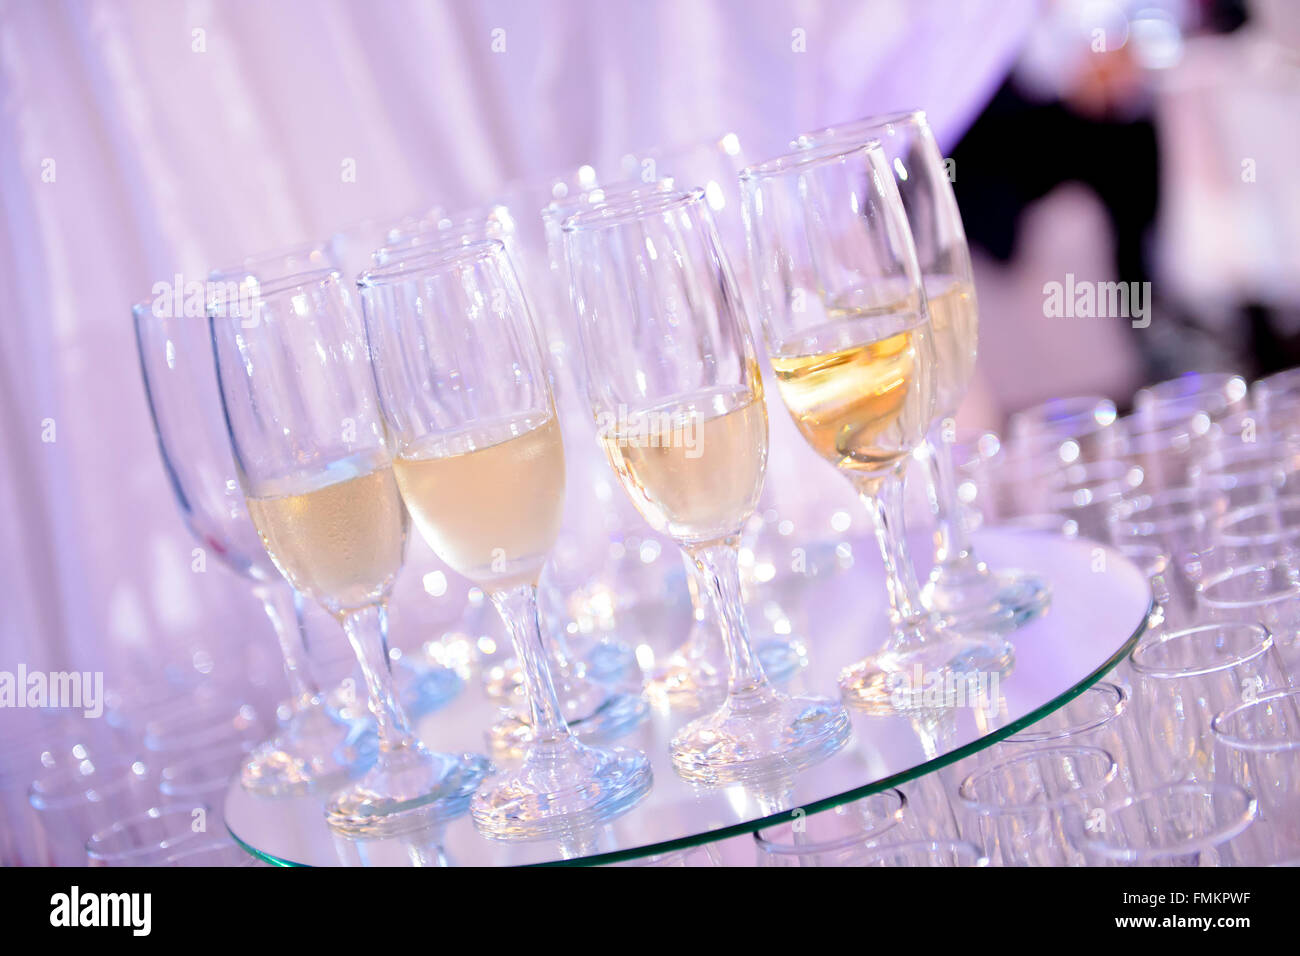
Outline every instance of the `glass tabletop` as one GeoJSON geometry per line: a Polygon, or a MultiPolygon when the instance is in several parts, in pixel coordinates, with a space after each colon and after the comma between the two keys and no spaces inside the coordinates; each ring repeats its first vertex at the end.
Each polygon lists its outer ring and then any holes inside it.
{"type": "MultiPolygon", "coordinates": [[[[1054,594],[1048,611],[1010,635],[1016,650],[1015,668],[1006,676],[986,675],[989,701],[975,698],[921,717],[875,716],[853,711],[853,735],[845,748],[819,764],[759,787],[747,784],[703,789],[678,777],[671,766],[668,743],[678,728],[699,712],[651,710],[647,721],[615,742],[642,750],[651,758],[655,782],[649,795],[626,815],[564,841],[499,842],[481,836],[466,816],[435,830],[382,840],[354,840],[330,832],[318,797],[268,799],[247,793],[233,782],[224,806],[228,829],[245,848],[266,861],[282,865],[504,865],[609,863],[672,851],[747,832],[789,819],[793,812],[812,813],[898,785],[974,753],[1026,727],[1077,697],[1119,663],[1143,634],[1152,606],[1151,586],[1138,567],[1114,550],[1089,541],[1039,533],[990,529],[975,535],[979,552],[992,567],[1032,569],[1048,581],[1054,594]]],[[[793,582],[779,594],[808,650],[809,663],[782,689],[835,695],[838,670],[880,646],[885,634],[886,604],[879,561],[861,557],[852,569],[793,582]]],[[[417,732],[432,749],[452,751],[483,751],[483,732],[499,715],[500,704],[488,697],[476,675],[457,699],[419,722],[417,732]]],[[[853,540],[853,555],[875,555],[872,540],[853,540]]],[[[915,554],[929,553],[925,542],[917,540],[915,554]]]]}

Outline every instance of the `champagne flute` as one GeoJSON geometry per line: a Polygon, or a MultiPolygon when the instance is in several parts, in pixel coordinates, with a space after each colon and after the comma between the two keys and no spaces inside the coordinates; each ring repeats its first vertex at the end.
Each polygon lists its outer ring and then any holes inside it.
{"type": "Polygon", "coordinates": [[[1014,629],[1042,612],[1050,601],[1050,587],[1038,576],[1019,570],[991,571],[977,555],[961,516],[952,456],[956,429],[952,423],[973,375],[977,354],[978,313],[969,251],[950,179],[923,110],[864,119],[800,136],[793,145],[805,148],[836,145],[846,147],[876,140],[894,177],[914,241],[927,303],[936,355],[936,422],[914,454],[926,467],[930,505],[935,521],[935,563],[921,592],[922,602],[950,623],[972,629],[1014,629]]]}
{"type": "Polygon", "coordinates": [[[574,214],[564,224],[567,258],[587,369],[587,388],[601,444],[624,489],[649,523],[678,542],[705,575],[712,602],[721,614],[729,671],[728,697],[717,711],[686,724],[670,742],[674,767],[683,778],[706,784],[761,781],[788,775],[837,751],[849,739],[849,716],[838,702],[818,697],[788,697],[773,689],[751,644],[741,598],[738,558],[740,533],[760,496],[767,458],[767,421],[761,380],[735,282],[701,191],[671,192],[651,190],[574,214]]]}
{"type": "Polygon", "coordinates": [[[297,590],[316,601],[342,624],[361,666],[378,731],[379,751],[375,765],[353,785],[333,795],[326,805],[327,823],[342,833],[358,836],[388,836],[433,824],[464,812],[488,764],[476,755],[430,754],[415,737],[393,691],[387,646],[387,598],[403,561],[408,520],[393,473],[388,437],[379,406],[363,325],[351,293],[334,270],[320,270],[271,281],[247,283],[237,299],[217,298],[208,310],[218,381],[239,479],[252,520],[271,559],[297,590]]]}
{"type": "Polygon", "coordinates": [[[250,583],[276,632],[290,693],[290,715],[277,735],[255,747],[241,766],[240,780],[248,790],[266,795],[283,795],[335,788],[366,769],[374,758],[374,735],[366,725],[341,719],[325,702],[308,669],[305,636],[298,596],[285,582],[261,546],[238,485],[214,370],[210,335],[200,302],[193,315],[176,309],[174,298],[164,293],[133,307],[133,322],[143,382],[161,457],[186,524],[202,548],[250,583]]]}
{"type": "Polygon", "coordinates": [[[894,713],[894,691],[920,667],[925,674],[1006,669],[1013,654],[1009,644],[980,631],[958,636],[924,606],[903,531],[903,477],[908,458],[924,439],[934,416],[937,382],[934,337],[906,216],[883,150],[875,143],[801,150],[742,171],[752,261],[767,344],[783,400],[805,438],[817,452],[837,466],[854,485],[874,518],[889,591],[891,634],[882,651],[848,668],[840,677],[845,699],[867,710],[894,713]]]}
{"type": "Polygon", "coordinates": [[[565,479],[563,445],[549,380],[519,281],[500,240],[480,240],[379,267],[358,278],[380,401],[395,450],[396,482],[422,536],[445,563],[487,591],[508,629],[523,673],[532,733],[520,766],[474,796],[471,810],[476,825],[489,836],[508,839],[540,839],[582,830],[627,810],[648,791],[653,777],[645,755],[623,748],[604,749],[581,744],[570,731],[553,683],[538,615],[537,581],[561,527],[565,479]]]}
{"type": "MultiPolygon", "coordinates": [[[[237,297],[241,290],[301,273],[329,268],[340,269],[345,250],[336,237],[329,241],[303,243],[277,251],[246,256],[238,264],[212,270],[209,275],[209,300],[221,297],[237,297]]],[[[453,669],[442,667],[418,667],[401,658],[395,680],[399,698],[412,716],[428,713],[444,705],[460,692],[462,681],[453,669]]],[[[304,648],[308,637],[304,619],[303,596],[294,591],[294,606],[304,648]]],[[[242,494],[234,477],[232,464],[229,477],[231,493],[242,501],[242,494]]],[[[384,229],[377,223],[354,227],[355,232],[362,234],[384,229]]],[[[211,343],[205,322],[203,336],[210,366],[211,343]]],[[[221,423],[222,442],[228,447],[229,440],[221,423]]],[[[212,372],[208,371],[207,378],[215,383],[212,372]]],[[[327,692],[325,699],[330,701],[335,695],[327,692]]],[[[400,227],[393,226],[390,233],[400,227]]]]}
{"type": "MultiPolygon", "coordinates": [[[[588,664],[572,652],[561,628],[544,634],[553,682],[571,731],[584,739],[611,740],[642,722],[649,709],[639,694],[608,687],[588,677],[588,664]]],[[[476,241],[499,239],[513,264],[522,256],[509,209],[498,203],[479,210],[468,210],[442,219],[430,230],[414,233],[376,251],[373,256],[377,269],[388,272],[402,263],[454,250],[476,241]]],[[[526,706],[506,712],[487,732],[493,757],[516,755],[533,736],[526,706]]],[[[554,390],[563,379],[554,364],[548,366],[554,390]]],[[[522,675],[517,667],[508,679],[512,687],[522,688],[522,675]]],[[[573,502],[574,508],[585,508],[590,500],[589,496],[573,502]]],[[[561,405],[557,402],[562,433],[566,428],[561,405]]],[[[551,548],[552,574],[557,573],[555,549],[551,548]]],[[[582,491],[581,487],[567,490],[571,497],[582,491]]],[[[635,663],[629,650],[624,657],[625,662],[635,663]]],[[[585,554],[590,548],[575,549],[585,554]]]]}

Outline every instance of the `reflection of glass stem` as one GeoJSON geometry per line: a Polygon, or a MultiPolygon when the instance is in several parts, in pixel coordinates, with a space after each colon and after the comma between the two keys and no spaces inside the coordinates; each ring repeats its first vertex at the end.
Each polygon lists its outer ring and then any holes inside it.
{"type": "Polygon", "coordinates": [[[302,597],[289,586],[276,583],[258,585],[255,590],[276,633],[282,655],[284,672],[290,689],[292,710],[296,715],[319,703],[320,689],[306,668],[307,646],[302,597]]]}
{"type": "Polygon", "coordinates": [[[957,492],[957,485],[952,455],[950,420],[945,418],[937,424],[915,456],[923,462],[929,479],[926,483],[930,507],[935,523],[935,562],[940,568],[983,571],[983,566],[975,557],[969,533],[962,518],[957,492]]]}

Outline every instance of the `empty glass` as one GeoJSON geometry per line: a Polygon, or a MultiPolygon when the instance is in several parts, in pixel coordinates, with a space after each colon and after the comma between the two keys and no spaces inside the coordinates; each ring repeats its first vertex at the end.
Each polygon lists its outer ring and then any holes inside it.
{"type": "Polygon", "coordinates": [[[794,811],[789,822],[763,828],[753,833],[760,866],[848,866],[861,865],[858,861],[882,842],[903,842],[918,835],[906,825],[910,815],[906,798],[898,789],[891,789],[809,815],[800,810],[794,811]]]}
{"type": "Polygon", "coordinates": [[[1065,745],[1019,753],[968,775],[958,789],[959,810],[972,822],[977,844],[985,848],[989,856],[1006,866],[1059,866],[1079,863],[1078,855],[1067,836],[1067,821],[1071,814],[1080,814],[1086,820],[1090,811],[1114,796],[1112,786],[1118,778],[1118,768],[1111,754],[1098,747],[1065,745]]]}
{"type": "Polygon", "coordinates": [[[1244,789],[1229,783],[1209,784],[1186,782],[1169,784],[1114,800],[1070,816],[1070,837],[1086,865],[1127,866],[1210,866],[1237,864],[1230,842],[1241,835],[1257,816],[1257,803],[1244,789]]]}
{"type": "Polygon", "coordinates": [[[1215,739],[1232,779],[1252,793],[1260,803],[1260,825],[1266,827],[1278,845],[1274,854],[1288,856],[1300,852],[1300,691],[1290,690],[1265,694],[1215,716],[1211,726],[1215,739]]]}
{"type": "Polygon", "coordinates": [[[1287,684],[1269,631],[1259,624],[1226,622],[1156,633],[1137,647],[1128,662],[1132,675],[1135,724],[1142,729],[1143,759],[1137,763],[1145,785],[1190,779],[1205,782],[1216,780],[1215,751],[1209,725],[1215,714],[1287,684]]]}
{"type": "Polygon", "coordinates": [[[165,808],[155,807],[117,821],[92,835],[85,844],[85,854],[90,866],[160,866],[182,846],[196,840],[205,838],[208,833],[207,807],[174,806],[165,808]]]}

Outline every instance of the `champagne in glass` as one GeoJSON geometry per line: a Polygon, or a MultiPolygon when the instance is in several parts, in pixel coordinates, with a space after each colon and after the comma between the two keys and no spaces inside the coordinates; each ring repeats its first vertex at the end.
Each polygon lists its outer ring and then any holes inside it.
{"type": "Polygon", "coordinates": [[[881,651],[846,669],[840,678],[843,697],[854,705],[883,714],[906,708],[913,698],[895,693],[921,669],[924,677],[992,668],[1002,671],[1011,651],[1008,643],[980,632],[960,635],[947,628],[923,604],[903,532],[903,477],[908,458],[923,442],[934,417],[939,375],[934,329],[901,200],[879,145],[802,150],[744,170],[746,221],[769,353],[782,398],[807,442],[853,483],[875,520],[890,602],[890,635],[881,651]]]}
{"type": "MultiPolygon", "coordinates": [[[[345,720],[329,706],[309,671],[299,595],[293,592],[262,549],[238,484],[213,363],[211,338],[206,316],[177,314],[170,294],[141,303],[132,310],[141,371],[159,448],[185,521],[199,542],[251,584],[276,632],[290,692],[288,716],[274,737],[255,746],[241,766],[240,781],[248,791],[271,796],[331,791],[364,771],[375,758],[375,733],[363,722],[345,720]]],[[[210,288],[236,292],[240,281],[250,276],[274,277],[324,259],[322,248],[311,245],[246,259],[237,269],[213,272],[210,288]]]]}
{"type": "Polygon", "coordinates": [[[923,112],[916,110],[849,123],[800,136],[793,145],[807,149],[847,147],[873,142],[881,150],[901,198],[913,237],[934,339],[936,388],[936,420],[925,442],[918,445],[915,455],[926,468],[931,509],[936,523],[936,560],[920,596],[926,606],[940,615],[944,623],[967,630],[1012,630],[1041,613],[1050,601],[1050,589],[1039,576],[1016,570],[991,571],[977,555],[961,515],[952,456],[953,420],[973,376],[977,351],[978,317],[969,252],[953,190],[943,160],[923,112]]]}
{"type": "Polygon", "coordinates": [[[402,564],[408,521],[393,472],[389,436],[382,419],[364,329],[352,295],[333,270],[323,270],[252,285],[251,295],[215,302],[208,312],[220,388],[238,475],[250,515],[273,562],[300,592],[312,598],[341,622],[362,668],[379,737],[379,754],[373,767],[354,784],[330,797],[325,810],[330,826],[350,836],[390,836],[438,823],[467,811],[470,797],[487,771],[487,761],[476,755],[430,754],[411,732],[405,712],[394,696],[387,647],[386,600],[402,564]]]}
{"type": "Polygon", "coordinates": [[[701,191],[683,192],[648,191],[631,193],[597,208],[574,213],[564,223],[565,249],[587,365],[587,386],[601,443],[626,492],[651,525],[673,537],[696,565],[722,618],[729,670],[728,695],[719,709],[684,726],[671,741],[673,767],[685,779],[711,785],[741,782],[765,787],[839,750],[850,734],[848,715],[838,702],[818,697],[787,697],[773,689],[751,644],[741,598],[738,558],[740,531],[757,504],[767,462],[767,422],[761,380],[735,283],[701,191]]]}
{"type": "Polygon", "coordinates": [[[508,629],[522,670],[532,733],[521,762],[475,794],[471,809],[475,824],[488,836],[503,839],[541,839],[584,831],[626,811],[648,792],[652,781],[649,761],[635,750],[586,746],[571,733],[551,675],[538,617],[537,580],[559,533],[564,501],[565,463],[554,401],[523,293],[502,242],[482,239],[456,248],[440,248],[388,263],[359,277],[366,323],[385,420],[397,450],[394,465],[397,485],[423,536],[442,560],[487,591],[508,629]]]}

